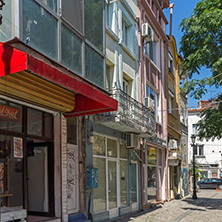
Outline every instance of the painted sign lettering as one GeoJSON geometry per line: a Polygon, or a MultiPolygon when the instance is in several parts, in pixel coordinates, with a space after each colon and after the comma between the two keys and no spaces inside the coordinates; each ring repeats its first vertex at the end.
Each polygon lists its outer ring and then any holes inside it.
{"type": "Polygon", "coordinates": [[[20,118],[19,112],[20,110],[15,108],[3,105],[0,104],[0,117],[1,119],[12,120],[18,121],[20,118]]]}

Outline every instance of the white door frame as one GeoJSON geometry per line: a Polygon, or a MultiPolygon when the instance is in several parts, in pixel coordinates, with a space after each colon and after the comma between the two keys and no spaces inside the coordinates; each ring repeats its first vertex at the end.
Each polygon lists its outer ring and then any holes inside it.
{"type": "Polygon", "coordinates": [[[118,165],[119,165],[118,162],[119,162],[117,158],[115,158],[107,157],[106,160],[106,176],[107,174],[106,179],[106,197],[107,197],[106,199],[107,209],[109,212],[109,218],[111,218],[119,216],[119,211],[118,209],[120,205],[119,202],[119,195],[118,195],[120,191],[120,187],[118,183],[119,174],[118,165]],[[109,189],[108,172],[108,161],[112,161],[116,163],[116,186],[117,202],[117,207],[112,209],[109,209],[109,189]]]}

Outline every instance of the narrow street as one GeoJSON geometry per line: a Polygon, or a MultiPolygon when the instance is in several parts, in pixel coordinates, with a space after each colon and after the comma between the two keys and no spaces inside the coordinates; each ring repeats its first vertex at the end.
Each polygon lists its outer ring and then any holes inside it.
{"type": "Polygon", "coordinates": [[[128,222],[126,221],[143,222],[200,222],[198,221],[205,222],[222,222],[222,191],[210,190],[201,190],[197,192],[198,200],[193,200],[191,194],[185,198],[178,200],[173,200],[163,205],[156,206],[156,208],[148,210],[148,211],[136,214],[127,218],[123,218],[115,221],[128,222]]]}

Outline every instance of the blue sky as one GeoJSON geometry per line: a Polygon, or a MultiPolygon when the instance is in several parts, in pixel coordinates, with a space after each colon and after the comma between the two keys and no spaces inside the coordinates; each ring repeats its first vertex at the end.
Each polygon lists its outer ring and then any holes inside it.
{"type": "MultiPolygon", "coordinates": [[[[181,29],[179,29],[179,26],[182,20],[183,19],[189,17],[191,14],[196,5],[200,0],[175,0],[173,1],[169,1],[174,3],[173,16],[172,28],[172,32],[176,40],[178,53],[179,53],[179,43],[181,39],[182,35],[181,29]]],[[[220,92],[220,90],[216,89],[213,87],[209,88],[208,89],[208,93],[201,99],[205,100],[209,99],[216,94],[220,92]]],[[[200,75],[194,75],[193,78],[203,78],[211,75],[210,71],[204,68],[203,68],[200,75]]],[[[198,100],[193,99],[189,97],[188,100],[188,107],[192,108],[197,107],[197,104],[198,100]]],[[[164,12],[170,24],[170,9],[165,9],[164,12]]],[[[169,26],[168,24],[166,31],[167,29],[167,34],[169,34],[169,26]]]]}

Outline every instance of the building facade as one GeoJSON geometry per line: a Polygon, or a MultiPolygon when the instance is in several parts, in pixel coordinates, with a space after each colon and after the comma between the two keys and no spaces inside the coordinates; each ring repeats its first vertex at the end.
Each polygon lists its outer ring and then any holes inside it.
{"type": "MultiPolygon", "coordinates": [[[[184,196],[189,194],[189,173],[188,154],[188,100],[187,96],[180,92],[179,97],[179,102],[180,122],[180,132],[181,134],[180,143],[182,158],[181,156],[182,184],[182,190],[181,195],[184,196]]],[[[182,85],[186,83],[187,79],[186,75],[181,76],[180,74],[180,88],[182,85]]]]}
{"type": "Polygon", "coordinates": [[[168,158],[169,184],[168,183],[169,189],[169,199],[177,198],[181,193],[182,184],[181,173],[181,159],[182,159],[180,142],[181,138],[180,128],[179,95],[179,66],[181,62],[180,58],[177,53],[177,49],[175,39],[172,35],[166,48],[167,59],[168,63],[167,64],[167,68],[168,77],[166,81],[167,105],[168,103],[167,110],[167,121],[168,143],[168,150],[169,154],[168,158]]]}
{"type": "Polygon", "coordinates": [[[58,221],[71,221],[73,213],[81,213],[87,217],[86,206],[86,146],[87,142],[86,127],[87,122],[86,115],[103,112],[117,110],[117,101],[109,96],[105,90],[105,46],[104,1],[66,1],[52,0],[48,1],[36,0],[25,0],[15,1],[6,1],[2,11],[3,17],[0,36],[0,51],[1,57],[0,64],[0,107],[1,113],[0,117],[1,159],[1,186],[2,204],[12,219],[26,219],[31,222],[41,216],[41,221],[47,220],[58,221]]]}
{"type": "Polygon", "coordinates": [[[144,209],[157,202],[167,200],[167,134],[166,113],[166,109],[167,105],[166,100],[166,95],[165,91],[166,87],[165,83],[166,79],[165,65],[165,44],[168,40],[165,31],[166,25],[168,22],[163,12],[163,8],[169,7],[169,1],[138,1],[139,3],[139,50],[139,83],[140,87],[139,92],[139,99],[150,111],[154,115],[155,121],[155,130],[152,135],[143,136],[143,167],[142,188],[143,192],[142,201],[142,205],[144,209]]]}
{"type": "MultiPolygon", "coordinates": [[[[196,144],[197,146],[195,150],[195,158],[201,172],[201,179],[210,178],[221,178],[221,176],[222,160],[221,162],[222,157],[221,152],[222,154],[221,144],[222,146],[222,141],[220,140],[215,139],[214,141],[211,140],[207,141],[204,139],[200,141],[197,136],[196,140],[196,144]]],[[[190,167],[192,164],[193,149],[190,144],[192,144],[191,142],[191,138],[190,138],[192,134],[196,134],[198,133],[197,128],[197,124],[200,119],[200,114],[205,108],[209,108],[211,105],[213,100],[200,100],[198,103],[198,108],[194,109],[189,109],[188,112],[188,127],[189,125],[188,132],[188,159],[190,167]]]]}

